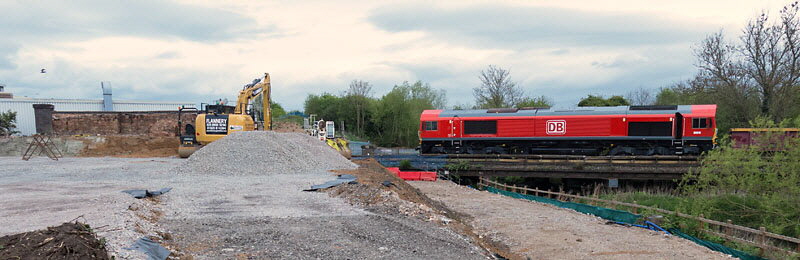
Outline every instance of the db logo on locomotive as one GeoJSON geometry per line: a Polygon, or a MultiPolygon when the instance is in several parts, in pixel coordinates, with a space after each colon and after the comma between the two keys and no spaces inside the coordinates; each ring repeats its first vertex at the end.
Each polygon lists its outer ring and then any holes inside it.
{"type": "Polygon", "coordinates": [[[546,133],[549,135],[564,135],[566,132],[566,121],[564,120],[547,120],[546,123],[546,133]]]}

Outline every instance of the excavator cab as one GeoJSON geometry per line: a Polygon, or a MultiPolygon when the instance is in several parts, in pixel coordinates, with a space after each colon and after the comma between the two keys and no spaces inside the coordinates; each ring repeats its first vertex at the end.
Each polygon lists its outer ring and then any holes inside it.
{"type": "Polygon", "coordinates": [[[211,104],[203,106],[205,107],[205,108],[203,112],[207,114],[209,113],[214,114],[231,114],[235,111],[235,106],[225,105],[209,105],[211,104]]]}
{"type": "Polygon", "coordinates": [[[198,144],[195,134],[196,133],[194,125],[188,123],[184,124],[182,117],[183,113],[188,112],[193,112],[197,113],[198,109],[194,107],[189,107],[181,106],[178,110],[178,134],[180,142],[178,149],[179,157],[183,158],[187,158],[195,151],[198,144]],[[183,131],[181,134],[181,129],[183,131]]]}

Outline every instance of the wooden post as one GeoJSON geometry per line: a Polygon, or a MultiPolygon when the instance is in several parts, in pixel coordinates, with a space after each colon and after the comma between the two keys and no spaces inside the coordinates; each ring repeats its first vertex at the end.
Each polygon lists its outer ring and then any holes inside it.
{"type": "Polygon", "coordinates": [[[551,192],[551,188],[548,189],[547,198],[551,198],[552,193],[549,192],[551,192]]]}
{"type": "MultiPolygon", "coordinates": [[[[732,229],[729,227],[725,227],[725,234],[729,236],[732,236],[733,229],[732,229]]],[[[730,225],[732,225],[732,221],[733,220],[729,219],[727,221],[726,219],[726,223],[730,225]]],[[[725,240],[727,241],[728,239],[726,238],[725,240]]]]}
{"type": "Polygon", "coordinates": [[[763,227],[759,227],[759,229],[760,233],[758,238],[759,250],[759,256],[764,256],[765,251],[764,248],[766,240],[766,236],[765,238],[766,232],[765,227],[761,226],[763,227]]]}
{"type": "MultiPolygon", "coordinates": [[[[634,214],[638,214],[638,209],[637,207],[633,207],[633,212],[634,214]]],[[[634,199],[633,204],[639,205],[638,204],[634,199]]]]}
{"type": "MultiPolygon", "coordinates": [[[[705,222],[701,221],[703,220],[697,220],[699,221],[698,228],[698,233],[702,232],[705,228],[705,222]]],[[[700,214],[699,216],[700,218],[704,218],[704,214],[700,214]]]]}
{"type": "Polygon", "coordinates": [[[799,252],[800,254],[800,243],[797,244],[796,252],[799,252]]]}
{"type": "MultiPolygon", "coordinates": [[[[534,194],[535,196],[539,196],[538,187],[535,187],[534,190],[534,194]]],[[[798,244],[799,245],[800,247],[800,244],[798,244]]]]}
{"type": "Polygon", "coordinates": [[[528,187],[526,184],[523,189],[523,193],[526,195],[528,195],[528,187]]]}

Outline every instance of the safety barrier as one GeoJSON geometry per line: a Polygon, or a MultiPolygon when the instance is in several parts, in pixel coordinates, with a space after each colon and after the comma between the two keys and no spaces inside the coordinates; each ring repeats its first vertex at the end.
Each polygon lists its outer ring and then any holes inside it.
{"type": "Polygon", "coordinates": [[[419,181],[437,181],[437,173],[429,171],[402,171],[397,167],[387,167],[386,169],[392,172],[400,178],[404,180],[419,181]]]}
{"type": "MultiPolygon", "coordinates": [[[[601,203],[614,206],[631,208],[636,215],[641,209],[694,220],[700,223],[697,231],[722,238],[728,242],[732,241],[756,247],[759,251],[759,256],[775,255],[780,256],[795,255],[800,253],[800,239],[767,232],[764,227],[757,229],[732,224],[730,220],[723,222],[707,219],[702,216],[694,216],[674,211],[629,203],[570,194],[548,190],[547,191],[512,185],[508,185],[492,181],[486,178],[481,177],[478,184],[480,188],[494,188],[505,195],[509,193],[520,194],[510,196],[517,197],[521,196],[539,198],[565,202],[570,199],[587,201],[591,203],[601,203]]],[[[724,246],[692,237],[692,241],[718,251],[719,248],[724,246]]],[[[742,252],[743,255],[732,254],[735,250],[731,249],[723,252],[744,259],[759,259],[742,252]]],[[[593,212],[586,212],[603,218],[605,213],[593,214],[593,212]]],[[[539,199],[531,199],[538,201],[548,203],[539,199]]],[[[577,211],[584,212],[576,208],[572,208],[577,211]]],[[[577,205],[581,203],[569,202],[577,205]]]]}

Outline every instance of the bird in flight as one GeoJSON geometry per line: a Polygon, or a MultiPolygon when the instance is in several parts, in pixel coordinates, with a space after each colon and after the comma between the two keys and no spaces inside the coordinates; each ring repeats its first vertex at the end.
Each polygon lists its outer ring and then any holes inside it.
{"type": "Polygon", "coordinates": [[[46,69],[42,68],[40,73],[46,73],[46,69]]]}

